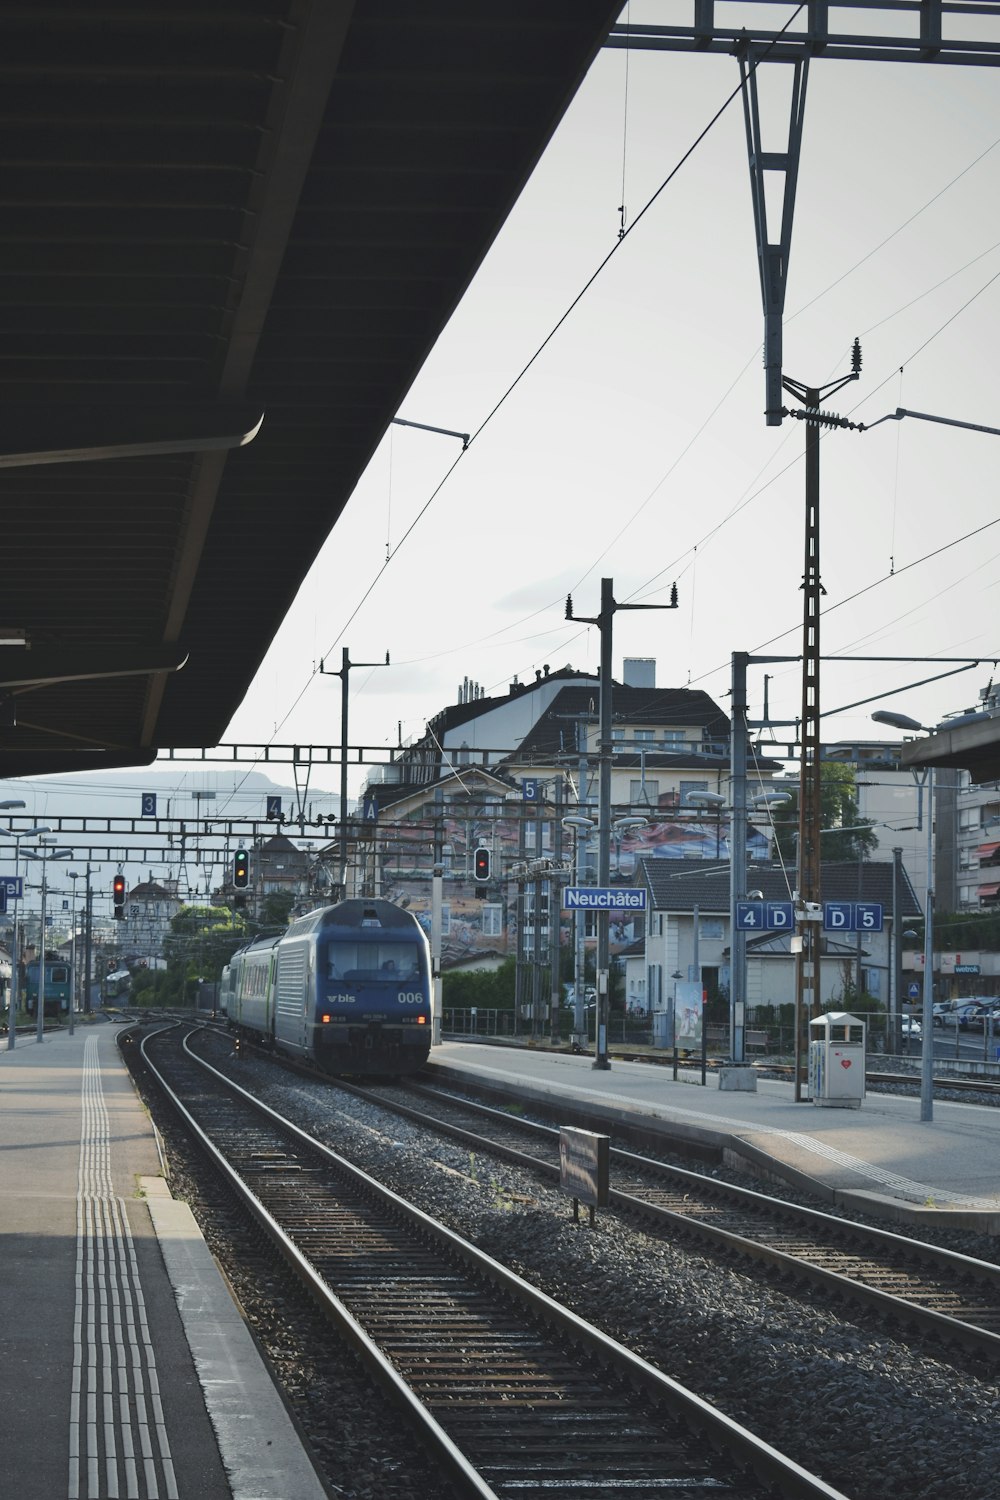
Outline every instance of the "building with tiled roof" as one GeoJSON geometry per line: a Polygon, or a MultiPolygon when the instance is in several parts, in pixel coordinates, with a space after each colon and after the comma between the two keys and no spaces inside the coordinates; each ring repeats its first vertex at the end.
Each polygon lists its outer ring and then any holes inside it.
{"type": "MultiPolygon", "coordinates": [[[[648,894],[646,942],[647,1004],[652,1011],[669,1009],[674,975],[687,976],[694,962],[696,912],[698,924],[698,960],[706,990],[728,992],[730,984],[730,864],[643,858],[639,872],[648,894]]],[[[893,908],[893,864],[881,860],[825,863],[821,868],[822,901],[875,903],[883,909],[883,931],[866,933],[861,943],[853,934],[836,937],[824,932],[821,941],[821,987],[823,1004],[843,1003],[845,984],[857,985],[859,970],[862,989],[885,1006],[889,998],[894,925],[900,930],[921,915],[921,907],[904,868],[900,870],[900,913],[893,908]]],[[[790,1003],[795,998],[795,966],[789,933],[767,933],[747,938],[747,1006],[790,1003]]],[[[763,863],[748,866],[745,889],[758,893],[764,902],[790,902],[794,885],[794,870],[763,863]]]]}

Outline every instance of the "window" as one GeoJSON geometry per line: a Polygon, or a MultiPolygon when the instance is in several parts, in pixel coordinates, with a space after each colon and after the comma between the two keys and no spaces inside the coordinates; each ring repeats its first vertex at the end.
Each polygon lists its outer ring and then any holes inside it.
{"type": "Polygon", "coordinates": [[[503,907],[499,904],[485,904],[482,909],[482,932],[484,936],[493,937],[501,937],[503,930],[503,907]]]}
{"type": "Polygon", "coordinates": [[[652,806],[657,803],[659,795],[659,781],[647,779],[643,780],[630,780],[629,802],[632,806],[637,804],[652,806]]]}
{"type": "Polygon", "coordinates": [[[682,807],[688,804],[688,793],[708,792],[709,788],[707,780],[697,781],[688,781],[682,780],[680,783],[680,798],[682,807]]]}
{"type": "Polygon", "coordinates": [[[673,746],[683,746],[685,739],[684,731],[681,729],[667,729],[663,731],[663,742],[668,745],[673,746]]]}
{"type": "Polygon", "coordinates": [[[650,729],[636,729],[633,736],[635,744],[655,742],[655,732],[650,729]]]}

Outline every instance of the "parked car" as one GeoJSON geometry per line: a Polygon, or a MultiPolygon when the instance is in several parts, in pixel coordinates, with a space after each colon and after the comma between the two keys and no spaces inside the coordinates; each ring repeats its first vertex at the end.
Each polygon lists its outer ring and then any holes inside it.
{"type": "Polygon", "coordinates": [[[978,1002],[974,1000],[965,1000],[957,1003],[954,1007],[943,1014],[941,1023],[946,1027],[955,1026],[959,1029],[970,1029],[970,1018],[979,1014],[981,1008],[978,1002]]]}
{"type": "Polygon", "coordinates": [[[934,1026],[942,1026],[944,1023],[944,1016],[952,1011],[959,1002],[955,1000],[949,1000],[934,1003],[932,1009],[932,1022],[934,1026]]]}
{"type": "Polygon", "coordinates": [[[983,997],[975,1011],[969,1014],[966,1020],[966,1028],[983,1031],[991,1019],[992,1030],[996,1034],[1000,1034],[1000,998],[994,997],[983,997]]]}
{"type": "Polygon", "coordinates": [[[905,1037],[910,1036],[919,1037],[921,1034],[921,1023],[913,1016],[904,1014],[901,1018],[901,1023],[902,1035],[905,1037]]]}

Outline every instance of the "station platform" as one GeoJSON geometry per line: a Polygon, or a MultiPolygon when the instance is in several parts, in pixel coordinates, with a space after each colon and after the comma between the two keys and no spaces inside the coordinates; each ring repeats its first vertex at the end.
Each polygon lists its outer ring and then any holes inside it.
{"type": "Polygon", "coordinates": [[[222,1276],[187,1206],[169,1197],[152,1123],[135,1093],[116,1044],[116,1025],[102,1020],[46,1035],[43,1042],[19,1036],[12,1051],[0,1050],[0,1491],[23,1500],[320,1500],[327,1495],[222,1276]]]}
{"type": "Polygon", "coordinates": [[[822,1204],[840,1205],[903,1225],[916,1234],[921,1225],[942,1225],[1000,1235],[1000,1110],[933,1099],[932,1120],[920,1121],[920,1099],[868,1093],[857,1108],[832,1107],[794,1098],[794,1084],[756,1077],[756,1091],[720,1091],[718,1075],[710,1071],[702,1087],[700,1067],[681,1067],[676,1082],[669,1066],[611,1058],[610,1069],[594,1069],[592,1057],[550,1050],[461,1041],[445,1041],[433,1047],[425,1075],[442,1086],[460,1087],[473,1079],[501,1092],[514,1089],[549,1106],[581,1100],[609,1125],[638,1122],[678,1145],[715,1148],[729,1165],[808,1191],[822,1204]]]}

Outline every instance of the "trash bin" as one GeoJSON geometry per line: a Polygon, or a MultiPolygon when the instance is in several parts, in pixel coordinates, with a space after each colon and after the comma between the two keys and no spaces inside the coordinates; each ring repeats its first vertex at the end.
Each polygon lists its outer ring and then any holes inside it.
{"type": "Polygon", "coordinates": [[[866,1024],[862,1019],[844,1012],[829,1012],[811,1021],[808,1066],[809,1093],[815,1106],[859,1108],[865,1093],[866,1024]]]}

